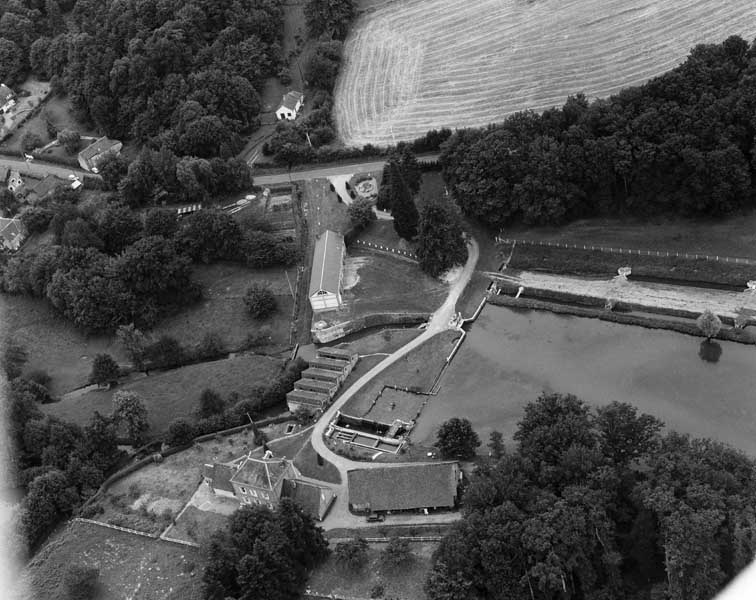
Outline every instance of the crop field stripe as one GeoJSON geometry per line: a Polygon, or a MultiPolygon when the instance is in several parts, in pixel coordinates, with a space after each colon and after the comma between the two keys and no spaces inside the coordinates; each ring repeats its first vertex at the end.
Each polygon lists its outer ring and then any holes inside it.
{"type": "Polygon", "coordinates": [[[387,5],[359,18],[346,44],[346,60],[336,87],[335,117],[340,136],[348,145],[383,144],[412,139],[432,128],[479,126],[503,119],[506,115],[525,109],[542,110],[563,103],[567,96],[582,91],[590,98],[606,96],[659,75],[682,62],[696,43],[720,42],[735,33],[749,40],[756,34],[756,4],[750,0],[734,0],[728,4],[707,0],[537,0],[529,4],[518,0],[411,0],[387,5]]]}

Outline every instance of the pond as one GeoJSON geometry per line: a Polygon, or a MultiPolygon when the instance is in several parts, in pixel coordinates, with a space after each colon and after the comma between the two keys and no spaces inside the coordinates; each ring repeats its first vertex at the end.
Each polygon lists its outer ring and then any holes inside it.
{"type": "Polygon", "coordinates": [[[467,338],[444,376],[439,394],[426,407],[411,435],[412,442],[432,445],[439,424],[454,416],[469,418],[484,443],[478,451],[485,454],[489,432],[498,428],[510,442],[526,403],[536,399],[543,390],[574,394],[592,404],[604,404],[615,400],[629,403],[663,420],[669,429],[726,442],[756,457],[756,346],[725,342],[701,349],[702,339],[673,332],[609,323],[593,319],[559,315],[543,311],[522,311],[488,305],[471,328],[467,338]]]}

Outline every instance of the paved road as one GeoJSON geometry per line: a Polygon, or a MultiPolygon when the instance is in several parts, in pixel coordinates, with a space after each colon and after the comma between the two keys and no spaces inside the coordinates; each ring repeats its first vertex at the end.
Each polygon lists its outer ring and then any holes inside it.
{"type": "MultiPolygon", "coordinates": [[[[389,356],[361,377],[334,402],[320,418],[314,426],[311,441],[314,448],[318,454],[336,466],[340,474],[342,482],[339,486],[333,486],[337,494],[337,499],[323,525],[325,529],[353,526],[357,523],[361,526],[366,526],[364,518],[353,515],[348,511],[347,471],[356,468],[381,468],[401,463],[370,463],[351,460],[335,453],[325,445],[323,434],[338,410],[370,381],[388,367],[435,335],[450,328],[450,322],[455,314],[456,303],[471,278],[479,257],[479,247],[475,240],[471,239],[468,249],[468,259],[458,278],[451,288],[444,303],[434,312],[424,332],[389,356]]],[[[449,522],[459,518],[458,513],[442,513],[426,517],[412,516],[411,522],[416,524],[437,522],[449,522]]],[[[384,524],[398,524],[399,520],[391,519],[384,524]]]]}
{"type": "MultiPolygon", "coordinates": [[[[330,176],[347,175],[362,172],[375,171],[382,170],[386,160],[380,160],[378,161],[354,163],[306,170],[304,171],[295,171],[269,175],[254,175],[254,182],[258,185],[266,185],[282,183],[287,183],[291,181],[305,180],[330,177],[330,176]]],[[[439,154],[419,156],[416,158],[420,162],[427,162],[439,160],[439,154]]]]}
{"type": "Polygon", "coordinates": [[[73,173],[79,176],[99,177],[100,176],[78,168],[74,168],[56,164],[48,163],[36,159],[30,162],[20,159],[15,159],[4,156],[0,156],[0,165],[11,170],[17,170],[23,175],[29,175],[35,177],[42,178],[49,174],[57,176],[63,179],[67,179],[69,174],[73,173]]]}

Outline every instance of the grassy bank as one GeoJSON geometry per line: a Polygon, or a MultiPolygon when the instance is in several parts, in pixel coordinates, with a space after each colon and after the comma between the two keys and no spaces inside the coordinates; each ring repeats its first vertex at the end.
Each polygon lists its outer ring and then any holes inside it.
{"type": "Polygon", "coordinates": [[[756,266],[722,262],[704,259],[689,259],[670,256],[629,256],[594,250],[570,249],[519,244],[515,248],[509,265],[510,269],[553,272],[566,274],[604,276],[610,277],[616,275],[618,267],[629,266],[633,269],[630,279],[654,279],[742,288],[746,288],[746,282],[756,274],[756,266]]]}

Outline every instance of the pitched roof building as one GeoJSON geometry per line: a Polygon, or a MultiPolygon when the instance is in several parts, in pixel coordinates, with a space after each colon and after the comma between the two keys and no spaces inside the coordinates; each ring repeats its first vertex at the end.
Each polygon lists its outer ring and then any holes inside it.
{"type": "Polygon", "coordinates": [[[342,303],[341,297],[345,249],[343,236],[331,230],[327,230],[317,239],[314,250],[309,290],[310,301],[313,311],[319,311],[335,309],[340,307],[342,303]]]}
{"type": "Polygon", "coordinates": [[[336,496],[330,488],[319,486],[313,483],[295,479],[293,480],[285,480],[282,489],[282,497],[289,498],[295,503],[307,514],[320,521],[324,519],[336,496]]]}
{"type": "Polygon", "coordinates": [[[82,169],[96,172],[98,165],[107,154],[119,154],[123,146],[122,142],[105,137],[101,137],[81,151],[78,156],[78,161],[82,169]]]}
{"type": "Polygon", "coordinates": [[[4,218],[0,218],[0,242],[3,248],[13,251],[18,250],[26,237],[26,229],[20,220],[15,218],[11,219],[4,218]]]}
{"type": "Polygon", "coordinates": [[[439,462],[437,463],[417,463],[390,467],[352,470],[348,471],[349,506],[354,512],[375,512],[415,510],[440,508],[449,509],[456,507],[457,491],[460,479],[460,470],[457,462],[439,462]]]}
{"type": "Polygon", "coordinates": [[[0,111],[4,112],[15,105],[16,94],[6,85],[4,83],[0,83],[0,111]]]}
{"type": "Polygon", "coordinates": [[[32,186],[29,196],[29,200],[33,202],[36,201],[40,201],[46,198],[52,194],[58,186],[67,185],[67,182],[51,174],[49,174],[36,184],[37,185],[32,186]]]}
{"type": "Polygon", "coordinates": [[[281,105],[276,112],[277,119],[281,120],[285,119],[290,120],[295,120],[304,102],[304,95],[300,92],[292,90],[283,96],[281,105]]]}

